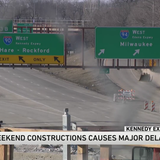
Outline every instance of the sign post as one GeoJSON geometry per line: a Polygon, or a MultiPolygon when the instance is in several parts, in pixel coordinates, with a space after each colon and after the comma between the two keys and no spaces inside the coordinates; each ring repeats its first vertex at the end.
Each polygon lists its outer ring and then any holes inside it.
{"type": "Polygon", "coordinates": [[[159,46],[160,39],[160,35],[159,37],[160,32],[160,28],[144,28],[120,27],[97,27],[95,30],[96,34],[95,47],[95,58],[100,59],[160,59],[160,44],[159,46]]]}
{"type": "Polygon", "coordinates": [[[1,35],[0,33],[0,63],[15,64],[64,64],[64,35],[62,34],[25,34],[19,33],[21,34],[11,33],[12,34],[5,33],[7,34],[2,33],[1,35]]]}

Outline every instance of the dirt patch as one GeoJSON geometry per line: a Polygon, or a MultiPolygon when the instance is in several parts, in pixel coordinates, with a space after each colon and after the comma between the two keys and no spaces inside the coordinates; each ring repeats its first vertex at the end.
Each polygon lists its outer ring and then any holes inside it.
{"type": "MultiPolygon", "coordinates": [[[[101,73],[100,71],[100,67],[99,69],[84,69],[86,70],[80,69],[71,69],[55,68],[47,69],[43,68],[45,69],[37,69],[52,75],[56,77],[56,78],[60,78],[74,83],[78,84],[78,85],[90,90],[106,95],[112,95],[117,92],[117,90],[120,88],[116,86],[118,85],[113,84],[113,82],[107,77],[105,73],[101,73]]],[[[87,50],[85,51],[84,62],[85,66],[93,65],[95,66],[97,65],[97,61],[98,60],[94,59],[94,50],[93,48],[89,50],[87,50]]],[[[82,63],[82,54],[72,54],[74,55],[69,55],[67,58],[67,65],[81,65],[82,63]]]]}

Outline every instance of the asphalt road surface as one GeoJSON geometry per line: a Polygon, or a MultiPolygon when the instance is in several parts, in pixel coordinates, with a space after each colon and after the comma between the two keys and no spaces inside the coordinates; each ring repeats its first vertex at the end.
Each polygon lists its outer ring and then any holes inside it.
{"type": "MultiPolygon", "coordinates": [[[[126,119],[128,122],[128,117],[130,120],[130,110],[127,110],[129,105],[134,107],[138,113],[133,116],[136,118],[135,124],[141,122],[141,124],[148,123],[153,124],[151,123],[159,124],[160,117],[158,113],[152,113],[143,110],[143,101],[138,100],[130,102],[123,104],[121,101],[117,102],[113,102],[112,97],[107,97],[99,94],[80,87],[75,84],[62,80],[55,78],[54,77],[36,70],[26,69],[4,69],[0,68],[0,99],[1,103],[0,108],[0,119],[4,121],[4,126],[13,127],[23,127],[46,126],[62,126],[62,116],[64,108],[69,108],[69,112],[71,116],[72,121],[76,121],[78,126],[79,125],[101,126],[106,125],[113,125],[121,120],[126,119]],[[138,111],[136,108],[138,105],[138,111]]],[[[114,70],[111,71],[111,75],[114,80],[119,78],[119,82],[121,76],[119,71],[114,70]]],[[[133,76],[130,72],[128,75],[133,76]]],[[[132,83],[129,79],[128,83],[132,83]]],[[[124,82],[125,86],[128,82],[124,82]]],[[[125,72],[123,76],[127,75],[125,72]]],[[[134,81],[134,78],[131,79],[134,81]]]]}
{"type": "MultiPolygon", "coordinates": [[[[122,87],[128,89],[132,88],[136,91],[135,94],[138,98],[134,101],[128,102],[124,104],[120,100],[117,102],[113,102],[113,97],[107,97],[80,87],[75,84],[62,80],[58,79],[54,77],[36,70],[26,69],[12,69],[0,68],[0,120],[3,120],[4,124],[3,126],[10,127],[26,127],[49,126],[62,126],[62,116],[64,108],[69,108],[69,112],[71,116],[72,121],[76,121],[77,125],[92,126],[99,126],[116,125],[120,123],[124,124],[147,125],[151,124],[159,125],[160,118],[159,113],[152,113],[149,111],[143,111],[143,99],[139,99],[138,95],[142,96],[142,98],[149,98],[146,96],[154,95],[151,89],[147,87],[145,91],[144,85],[148,85],[142,82],[138,82],[134,78],[130,70],[111,70],[109,77],[116,83],[122,87]],[[124,119],[125,123],[122,123],[124,119]]],[[[130,159],[131,155],[131,147],[128,148],[113,146],[113,153],[116,157],[126,159],[130,159]]],[[[158,99],[158,89],[154,87],[156,95],[158,99]]],[[[97,146],[92,148],[99,150],[97,146]]]]}

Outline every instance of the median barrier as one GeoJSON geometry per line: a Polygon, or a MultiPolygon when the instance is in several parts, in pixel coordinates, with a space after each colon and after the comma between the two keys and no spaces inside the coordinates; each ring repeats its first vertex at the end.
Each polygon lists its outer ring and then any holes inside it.
{"type": "Polygon", "coordinates": [[[160,87],[160,72],[153,72],[152,70],[148,69],[142,69],[142,74],[145,75],[149,75],[150,77],[150,81],[156,85],[158,87],[160,87]]]}
{"type": "Polygon", "coordinates": [[[132,69],[131,71],[135,78],[139,81],[141,80],[142,73],[141,69],[136,69],[138,70],[132,69]]]}

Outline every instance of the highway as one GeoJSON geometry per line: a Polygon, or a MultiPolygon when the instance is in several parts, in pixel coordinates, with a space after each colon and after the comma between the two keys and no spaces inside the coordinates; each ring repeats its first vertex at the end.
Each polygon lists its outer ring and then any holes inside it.
{"type": "MultiPolygon", "coordinates": [[[[160,118],[159,113],[152,113],[149,111],[143,111],[143,100],[137,99],[134,101],[128,102],[124,104],[120,101],[116,102],[113,102],[113,97],[108,97],[88,90],[70,82],[56,78],[47,74],[41,72],[37,70],[32,69],[13,69],[1,68],[0,71],[0,119],[4,122],[3,126],[10,127],[17,127],[58,126],[62,126],[62,116],[64,108],[69,108],[69,112],[71,116],[71,120],[77,122],[77,125],[92,126],[98,126],[115,125],[119,124],[128,125],[132,124],[139,125],[147,125],[151,124],[159,125],[160,118]]],[[[146,95],[151,95],[139,87],[146,85],[145,82],[137,82],[133,76],[130,70],[111,70],[109,76],[113,81],[122,87],[129,89],[134,88],[136,96],[140,94],[144,99],[146,95]],[[135,83],[140,86],[134,87],[135,83]]],[[[113,154],[117,156],[115,157],[127,159],[131,158],[131,151],[132,147],[113,146],[113,154]]],[[[94,149],[99,150],[97,146],[92,146],[94,149]]],[[[146,88],[151,91],[149,87],[146,88]]],[[[155,92],[158,92],[157,88],[155,92]]],[[[117,90],[114,92],[117,93],[117,90]]]]}
{"type": "MultiPolygon", "coordinates": [[[[121,102],[113,102],[112,97],[107,97],[80,87],[73,83],[58,79],[54,77],[36,70],[26,69],[11,69],[1,68],[0,71],[0,91],[1,89],[0,98],[1,103],[0,108],[0,120],[3,120],[4,126],[13,127],[23,127],[46,126],[62,126],[62,116],[64,108],[69,108],[69,112],[71,116],[71,120],[77,122],[77,125],[92,126],[115,125],[119,122],[124,120],[128,122],[131,118],[130,114],[135,114],[134,120],[133,124],[159,124],[159,113],[152,113],[143,110],[143,101],[137,100],[124,104],[121,102]]],[[[123,75],[121,75],[123,71],[112,70],[110,76],[114,80],[118,79],[120,83],[120,77],[124,77],[128,75],[133,76],[131,73],[126,74],[125,72],[131,72],[126,70],[123,75]]],[[[121,81],[121,83],[127,86],[129,83],[132,84],[130,78],[129,81],[121,81]]],[[[139,88],[131,88],[136,90],[136,96],[139,88]]],[[[133,77],[131,79],[135,81],[133,77]]]]}
{"type": "Polygon", "coordinates": [[[0,109],[1,110],[0,115],[1,120],[3,120],[4,126],[15,127],[48,126],[62,126],[62,116],[64,108],[69,108],[69,112],[71,115],[72,121],[76,121],[78,125],[90,125],[94,126],[99,125],[106,125],[106,123],[109,119],[109,114],[113,103],[111,99],[99,94],[90,91],[80,87],[76,85],[53,77],[36,70],[26,69],[0,69],[0,85],[1,93],[0,98],[1,102],[0,109]]]}

